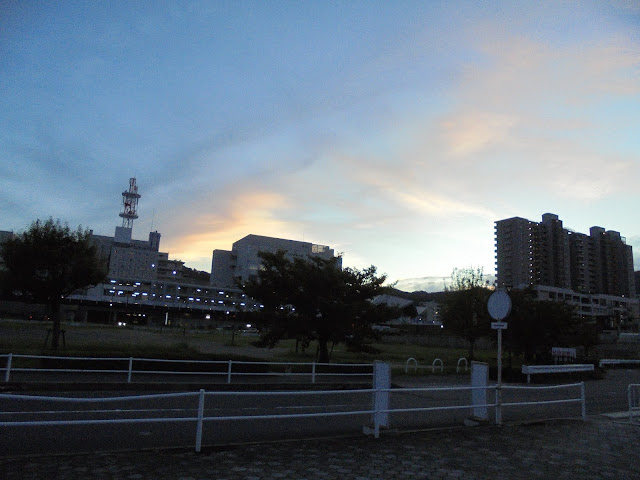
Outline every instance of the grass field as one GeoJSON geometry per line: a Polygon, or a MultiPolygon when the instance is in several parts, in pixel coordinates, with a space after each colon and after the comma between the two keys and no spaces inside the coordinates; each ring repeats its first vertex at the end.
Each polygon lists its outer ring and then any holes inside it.
{"type": "MultiPolygon", "coordinates": [[[[230,331],[221,330],[193,331],[173,328],[127,327],[73,323],[63,325],[64,343],[55,354],[65,356],[125,357],[224,360],[310,362],[315,361],[316,345],[312,343],[304,352],[295,353],[295,340],[282,341],[273,349],[255,347],[251,345],[258,337],[237,332],[233,337],[230,331]]],[[[430,366],[436,357],[441,359],[447,372],[455,372],[458,359],[467,355],[466,349],[426,347],[415,344],[396,344],[379,343],[371,345],[376,353],[352,352],[343,344],[334,345],[330,359],[334,363],[366,363],[378,360],[390,362],[397,368],[403,367],[409,358],[414,358],[420,366],[430,366]]],[[[16,354],[51,355],[50,342],[50,322],[7,320],[0,320],[0,354],[12,353],[16,354]],[[45,347],[47,337],[49,341],[45,347]]],[[[495,364],[496,351],[476,351],[476,359],[495,364]]],[[[432,369],[419,368],[414,374],[428,374],[432,369]]]]}

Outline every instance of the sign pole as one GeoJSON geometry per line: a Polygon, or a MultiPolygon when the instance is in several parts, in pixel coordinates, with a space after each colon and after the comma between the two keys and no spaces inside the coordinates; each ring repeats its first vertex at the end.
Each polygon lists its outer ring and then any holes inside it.
{"type": "Polygon", "coordinates": [[[498,329],[497,336],[498,334],[497,353],[497,371],[496,412],[496,424],[501,426],[502,422],[501,415],[502,393],[501,389],[502,387],[502,329],[498,329]]]}
{"type": "Polygon", "coordinates": [[[497,376],[496,399],[496,424],[501,426],[502,422],[501,414],[502,396],[502,330],[507,329],[508,323],[501,321],[508,316],[511,310],[511,299],[505,290],[496,290],[490,297],[487,305],[490,316],[496,321],[491,323],[491,328],[497,330],[497,376]]]}

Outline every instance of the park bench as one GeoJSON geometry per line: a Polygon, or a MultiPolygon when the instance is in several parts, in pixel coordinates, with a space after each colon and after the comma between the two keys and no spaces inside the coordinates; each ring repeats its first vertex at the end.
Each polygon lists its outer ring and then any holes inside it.
{"type": "Polygon", "coordinates": [[[522,373],[527,375],[527,383],[530,383],[530,375],[533,374],[556,373],[563,373],[587,371],[594,371],[594,364],[565,364],[563,365],[522,365],[522,373]]]}

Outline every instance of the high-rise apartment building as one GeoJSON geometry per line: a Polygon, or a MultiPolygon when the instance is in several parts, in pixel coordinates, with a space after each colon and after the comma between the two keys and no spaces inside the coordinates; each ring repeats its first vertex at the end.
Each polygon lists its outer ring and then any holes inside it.
{"type": "Polygon", "coordinates": [[[498,286],[513,287],[523,287],[529,285],[538,285],[568,289],[578,292],[622,296],[635,295],[635,286],[632,248],[618,232],[605,230],[601,227],[591,227],[589,235],[574,232],[563,227],[562,222],[557,215],[547,213],[542,216],[542,222],[536,222],[517,217],[497,221],[495,225],[497,282],[498,286]]]}

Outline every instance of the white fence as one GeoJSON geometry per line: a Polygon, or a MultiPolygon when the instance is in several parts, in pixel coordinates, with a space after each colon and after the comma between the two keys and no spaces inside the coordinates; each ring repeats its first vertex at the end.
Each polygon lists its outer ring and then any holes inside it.
{"type": "Polygon", "coordinates": [[[629,421],[633,423],[634,421],[634,416],[640,415],[640,384],[630,384],[628,387],[628,393],[629,415],[629,421]]]}
{"type": "Polygon", "coordinates": [[[0,355],[0,359],[6,358],[4,379],[5,383],[11,381],[11,374],[16,372],[77,374],[76,379],[82,374],[122,374],[122,380],[131,383],[134,376],[157,375],[188,375],[213,378],[218,377],[230,385],[232,378],[247,377],[307,377],[311,383],[316,383],[319,378],[354,377],[362,377],[371,378],[373,374],[373,364],[341,364],[282,362],[255,362],[233,361],[175,360],[123,357],[73,357],[21,355],[8,353],[10,354],[0,355]],[[58,363],[82,364],[82,368],[15,367],[14,360],[41,361],[54,361],[58,363]],[[122,368],[89,368],[90,363],[108,365],[121,364],[122,368]],[[161,365],[153,369],[147,368],[151,364],[161,365]],[[170,369],[169,365],[183,367],[170,369]]]}
{"type": "MultiPolygon", "coordinates": [[[[12,400],[16,402],[44,401],[54,403],[102,403],[170,398],[198,398],[197,413],[182,417],[149,416],[149,410],[138,410],[140,416],[133,418],[117,418],[122,415],[122,409],[100,410],[103,415],[111,415],[111,418],[94,419],[86,418],[71,420],[0,421],[0,427],[26,427],[70,425],[169,422],[191,422],[196,424],[195,451],[201,451],[204,423],[223,421],[251,421],[269,419],[304,418],[361,415],[370,417],[376,439],[379,435],[380,426],[386,426],[385,414],[454,410],[471,410],[479,406],[499,408],[497,402],[480,405],[468,403],[453,405],[426,406],[407,408],[390,408],[389,395],[393,393],[429,393],[431,398],[435,394],[454,391],[466,391],[470,393],[475,389],[495,390],[497,400],[497,387],[493,385],[484,387],[459,386],[453,387],[407,388],[398,389],[384,388],[349,390],[311,391],[227,392],[206,392],[202,389],[198,392],[103,398],[73,398],[0,394],[0,400],[12,400]],[[326,411],[328,407],[323,401],[319,407],[320,411],[300,413],[206,416],[206,398],[219,398],[223,396],[268,396],[289,399],[296,396],[311,395],[351,395],[372,394],[370,408],[349,409],[347,404],[329,405],[340,410],[326,411]]],[[[538,405],[568,403],[581,403],[582,418],[586,420],[586,410],[584,382],[574,384],[542,387],[518,386],[502,386],[506,390],[520,389],[536,392],[545,390],[580,389],[580,396],[557,400],[529,401],[502,403],[502,407],[522,407],[532,405],[538,405]]],[[[0,412],[1,416],[8,415],[12,418],[33,413],[28,411],[0,412]]],[[[54,411],[56,418],[60,418],[62,411],[54,411]]],[[[127,410],[129,416],[136,410],[127,410]]],[[[176,410],[162,410],[162,412],[172,412],[176,410]]],[[[93,413],[88,409],[87,414],[93,413]]]]}
{"type": "Polygon", "coordinates": [[[636,365],[636,366],[640,365],[640,360],[630,359],[602,359],[599,361],[599,365],[601,368],[606,366],[615,365],[636,365]]]}

